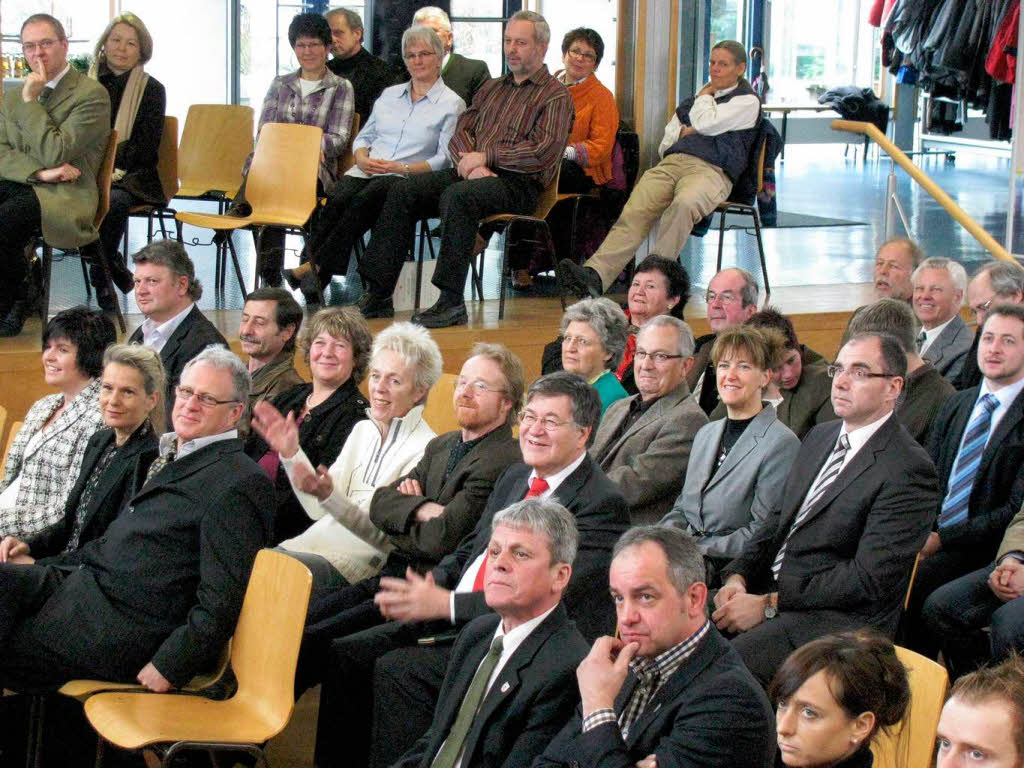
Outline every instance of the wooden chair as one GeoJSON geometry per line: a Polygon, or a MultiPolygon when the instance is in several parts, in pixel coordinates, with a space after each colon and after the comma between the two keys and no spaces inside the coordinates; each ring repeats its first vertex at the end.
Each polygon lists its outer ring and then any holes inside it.
{"type": "Polygon", "coordinates": [[[431,389],[423,414],[423,418],[438,435],[460,428],[453,407],[453,399],[457,375],[443,372],[440,378],[431,389]]]}
{"type": "MultiPolygon", "coordinates": [[[[6,408],[0,405],[0,438],[2,438],[4,434],[4,428],[6,424],[8,413],[6,408]]],[[[0,457],[0,473],[2,473],[3,463],[6,458],[6,449],[0,457]]]]}
{"type": "MultiPolygon", "coordinates": [[[[176,117],[165,116],[158,153],[157,173],[160,180],[165,201],[163,205],[142,204],[129,209],[129,222],[132,217],[147,217],[147,243],[151,243],[154,235],[153,226],[154,216],[158,219],[162,235],[167,239],[167,232],[164,216],[175,216],[176,211],[167,205],[177,195],[179,187],[178,170],[178,121],[176,117]]],[[[125,257],[129,256],[129,240],[128,225],[126,224],[123,239],[123,246],[125,257]]],[[[178,230],[177,235],[179,242],[181,239],[181,224],[176,222],[178,230]]]]}
{"type": "Polygon", "coordinates": [[[902,722],[892,730],[891,734],[880,733],[872,745],[875,768],[927,768],[934,764],[935,734],[948,687],[948,675],[943,667],[927,658],[897,645],[896,654],[907,670],[911,691],[911,699],[908,711],[902,722]]]}
{"type": "Polygon", "coordinates": [[[296,663],[305,620],[312,580],[309,570],[293,557],[271,550],[263,550],[257,555],[231,646],[231,665],[238,682],[237,693],[227,700],[218,701],[196,696],[127,692],[98,693],[85,700],[85,714],[101,739],[96,764],[101,765],[103,745],[106,741],[126,750],[138,750],[157,745],[170,745],[163,754],[163,766],[170,766],[177,753],[188,750],[245,752],[266,766],[262,745],[285,728],[294,708],[294,683],[296,663]]]}
{"type": "MultiPolygon", "coordinates": [[[[98,229],[109,209],[111,183],[117,144],[117,131],[111,130],[105,155],[97,176],[99,199],[93,225],[98,229]]],[[[108,260],[98,239],[77,249],[57,249],[65,256],[76,256],[80,258],[91,258],[101,265],[109,294],[117,297],[108,260]]],[[[54,248],[42,240],[42,296],[39,313],[42,326],[41,333],[45,333],[46,324],[48,319],[52,265],[54,248]]],[[[126,332],[126,326],[119,302],[115,297],[114,306],[119,328],[122,333],[126,332]]],[[[83,272],[86,277],[87,292],[91,295],[88,279],[83,263],[83,272]]]]}
{"type": "Polygon", "coordinates": [[[262,269],[262,246],[263,234],[267,226],[282,228],[286,231],[306,236],[308,222],[317,204],[316,189],[323,129],[314,126],[286,123],[270,123],[263,126],[247,176],[245,196],[252,209],[250,215],[244,217],[192,212],[178,212],[175,219],[184,223],[228,233],[227,244],[243,298],[247,295],[245,284],[231,235],[235,229],[256,228],[257,263],[254,285],[258,286],[262,269]]]}
{"type": "Polygon", "coordinates": [[[910,577],[908,583],[903,604],[903,611],[905,612],[909,610],[909,603],[914,583],[921,559],[920,551],[915,558],[910,577]]]}
{"type": "Polygon", "coordinates": [[[14,421],[11,424],[4,446],[2,457],[0,460],[0,468],[5,466],[7,457],[9,453],[15,437],[23,425],[23,421],[14,421]]]}

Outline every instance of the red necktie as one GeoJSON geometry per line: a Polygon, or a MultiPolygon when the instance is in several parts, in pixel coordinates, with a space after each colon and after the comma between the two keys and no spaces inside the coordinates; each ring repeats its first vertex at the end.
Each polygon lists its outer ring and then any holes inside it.
{"type": "MultiPolygon", "coordinates": [[[[526,499],[538,497],[549,488],[548,482],[543,478],[539,477],[535,477],[531,483],[530,487],[524,497],[526,499]]],[[[483,590],[487,563],[487,556],[485,554],[474,580],[473,591],[479,591],[483,590]]]]}

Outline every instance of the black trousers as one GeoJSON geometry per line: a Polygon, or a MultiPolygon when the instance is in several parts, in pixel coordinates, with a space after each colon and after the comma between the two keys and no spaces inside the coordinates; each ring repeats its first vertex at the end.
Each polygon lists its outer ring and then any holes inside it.
{"type": "Polygon", "coordinates": [[[26,276],[25,247],[41,229],[41,209],[35,192],[31,186],[8,180],[0,180],[0,275],[0,310],[6,312],[10,305],[18,296],[26,276]]]}
{"type": "MultiPolygon", "coordinates": [[[[124,188],[112,187],[110,197],[110,207],[99,229],[100,238],[106,257],[112,261],[117,259],[129,215],[129,211],[132,207],[143,204],[146,202],[124,188]]],[[[124,254],[126,260],[129,254],[124,254]]]]}
{"type": "Polygon", "coordinates": [[[369,179],[346,175],[341,178],[332,193],[307,246],[307,252],[312,254],[312,262],[316,264],[321,281],[325,283],[334,275],[347,275],[350,256],[355,245],[374,224],[384,206],[389,190],[403,177],[395,176],[376,176],[369,179]]]}
{"type": "Polygon", "coordinates": [[[517,174],[503,173],[499,176],[472,180],[460,179],[455,168],[407,177],[392,186],[373,230],[366,254],[366,264],[361,266],[361,274],[375,296],[386,297],[392,294],[412,243],[416,223],[419,219],[440,217],[442,229],[441,245],[432,281],[437,288],[463,295],[479,219],[498,213],[528,214],[535,209],[541,188],[535,180],[517,174]]]}

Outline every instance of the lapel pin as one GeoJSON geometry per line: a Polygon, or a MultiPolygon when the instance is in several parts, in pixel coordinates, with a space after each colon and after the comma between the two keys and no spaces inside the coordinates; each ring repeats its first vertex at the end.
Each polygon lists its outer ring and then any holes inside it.
{"type": "Polygon", "coordinates": [[[510,686],[508,682],[504,682],[500,689],[500,692],[503,693],[507,692],[509,690],[510,686]]]}

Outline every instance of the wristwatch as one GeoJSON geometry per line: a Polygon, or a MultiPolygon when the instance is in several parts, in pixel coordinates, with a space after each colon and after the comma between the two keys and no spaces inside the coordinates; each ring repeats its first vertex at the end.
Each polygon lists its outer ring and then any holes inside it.
{"type": "Polygon", "coordinates": [[[764,609],[764,615],[765,619],[774,619],[778,614],[777,604],[778,600],[778,592],[767,594],[764,609]]]}

